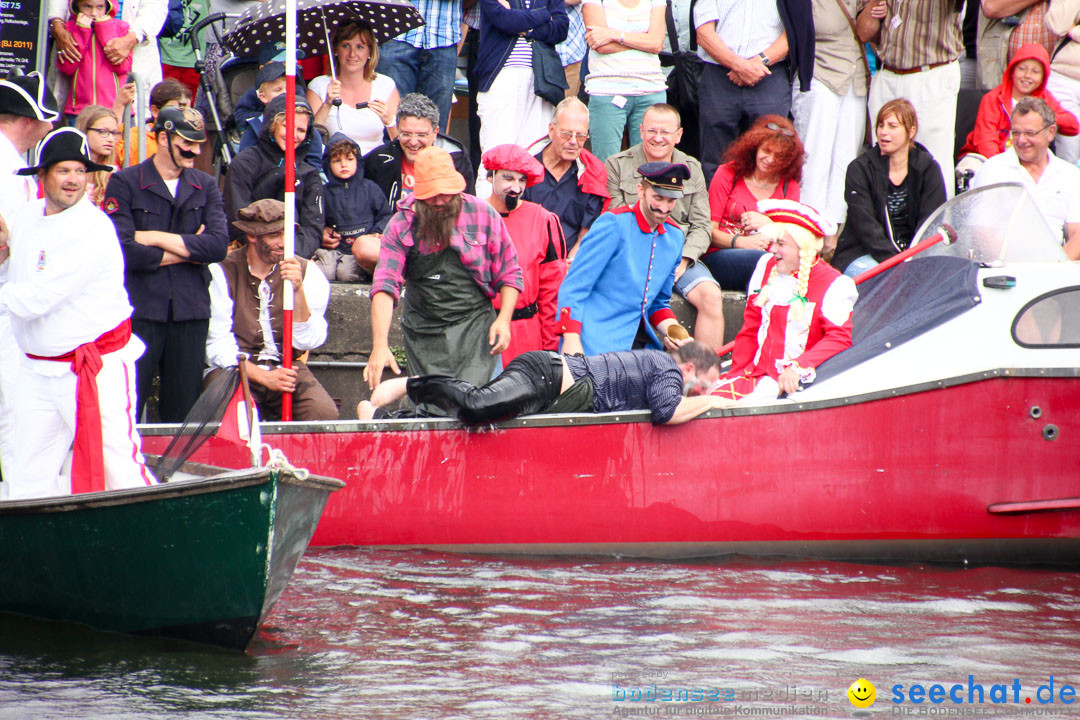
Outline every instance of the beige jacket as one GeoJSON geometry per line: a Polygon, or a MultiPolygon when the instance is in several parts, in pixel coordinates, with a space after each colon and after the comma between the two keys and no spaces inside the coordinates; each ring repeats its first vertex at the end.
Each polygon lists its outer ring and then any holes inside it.
{"type": "Polygon", "coordinates": [[[1063,36],[1068,34],[1070,41],[1054,57],[1051,67],[1053,72],[1075,80],[1080,80],[1080,0],[1052,0],[1045,19],[1047,28],[1056,35],[1063,36]]]}

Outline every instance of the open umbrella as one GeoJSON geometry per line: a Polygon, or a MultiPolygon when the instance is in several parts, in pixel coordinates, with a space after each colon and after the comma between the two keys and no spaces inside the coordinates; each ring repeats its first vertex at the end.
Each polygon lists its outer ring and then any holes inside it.
{"type": "MultiPolygon", "coordinates": [[[[301,48],[310,54],[332,53],[329,41],[330,29],[346,19],[358,19],[367,22],[373,29],[378,43],[425,24],[417,10],[405,0],[271,0],[251,6],[239,19],[233,29],[223,39],[226,45],[239,55],[251,55],[264,45],[285,39],[286,99],[286,137],[294,138],[296,85],[296,51],[301,48]]],[[[292,143],[285,143],[285,238],[284,257],[292,259],[295,247],[295,149],[292,143]]],[[[292,344],[294,299],[292,283],[285,283],[283,297],[284,317],[282,339],[282,365],[287,368],[292,368],[292,344]]],[[[282,393],[281,420],[292,420],[292,393],[282,393]]]]}
{"type": "MultiPolygon", "coordinates": [[[[362,20],[372,27],[378,44],[425,24],[417,9],[406,0],[296,0],[296,32],[290,36],[295,38],[296,47],[304,51],[307,56],[330,53],[328,38],[331,31],[341,22],[352,19],[362,20]]],[[[251,5],[240,17],[233,28],[224,38],[224,43],[239,56],[254,55],[264,45],[280,41],[286,38],[286,0],[270,0],[251,5]]]]}

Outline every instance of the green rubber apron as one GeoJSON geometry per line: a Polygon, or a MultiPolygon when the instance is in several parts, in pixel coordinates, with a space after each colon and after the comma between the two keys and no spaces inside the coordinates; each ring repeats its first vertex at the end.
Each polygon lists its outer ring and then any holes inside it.
{"type": "Polygon", "coordinates": [[[499,357],[490,355],[489,330],[496,317],[492,302],[481,290],[453,247],[434,254],[421,254],[411,247],[406,260],[404,306],[401,320],[409,375],[449,375],[480,386],[491,380],[499,357]]]}

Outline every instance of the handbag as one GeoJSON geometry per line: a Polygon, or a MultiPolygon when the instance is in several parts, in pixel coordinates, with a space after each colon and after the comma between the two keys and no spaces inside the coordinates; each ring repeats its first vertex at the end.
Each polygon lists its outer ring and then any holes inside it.
{"type": "MultiPolygon", "coordinates": [[[[695,33],[690,33],[690,51],[680,51],[677,28],[674,20],[672,2],[668,0],[666,4],[665,15],[667,33],[672,51],[660,53],[661,65],[672,68],[667,79],[667,102],[678,110],[682,118],[684,130],[683,137],[678,146],[680,150],[694,157],[698,156],[699,143],[698,130],[698,104],[700,79],[704,69],[704,62],[696,54],[697,46],[695,33]]],[[[694,6],[697,0],[691,0],[689,17],[693,18],[694,6]]]]}
{"type": "MultiPolygon", "coordinates": [[[[569,88],[562,63],[553,45],[536,40],[530,40],[534,85],[534,93],[539,97],[555,105],[562,101],[565,97],[565,91],[569,88]]],[[[524,9],[521,0],[510,0],[513,9],[524,9]]]]}
{"type": "Polygon", "coordinates": [[[562,63],[554,47],[546,43],[534,40],[530,43],[532,50],[532,66],[534,78],[534,91],[537,96],[555,105],[562,101],[569,86],[566,80],[565,73],[562,63]]]}

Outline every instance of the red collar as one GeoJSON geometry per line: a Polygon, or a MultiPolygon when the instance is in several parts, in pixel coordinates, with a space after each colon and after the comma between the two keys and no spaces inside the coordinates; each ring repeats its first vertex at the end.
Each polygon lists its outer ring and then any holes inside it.
{"type": "MultiPolygon", "coordinates": [[[[655,231],[651,229],[640,208],[640,200],[632,206],[633,212],[639,228],[643,234],[650,234],[655,231]]],[[[665,234],[666,230],[665,223],[661,223],[655,230],[658,234],[665,234]]]]}

